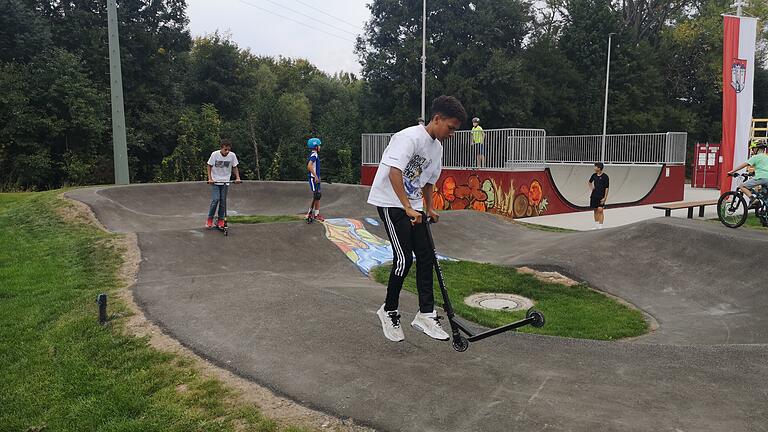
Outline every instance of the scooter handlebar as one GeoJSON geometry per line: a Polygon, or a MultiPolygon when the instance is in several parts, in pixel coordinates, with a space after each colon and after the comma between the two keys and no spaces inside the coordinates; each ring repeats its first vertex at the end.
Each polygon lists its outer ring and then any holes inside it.
{"type": "Polygon", "coordinates": [[[237,184],[241,184],[242,182],[242,180],[233,180],[229,181],[207,181],[207,184],[224,185],[237,184]]]}

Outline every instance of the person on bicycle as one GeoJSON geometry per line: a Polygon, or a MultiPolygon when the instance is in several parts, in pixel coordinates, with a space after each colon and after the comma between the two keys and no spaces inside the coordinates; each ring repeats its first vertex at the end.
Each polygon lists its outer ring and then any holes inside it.
{"type": "Polygon", "coordinates": [[[768,189],[768,154],[765,153],[768,146],[765,142],[759,142],[756,147],[756,153],[745,162],[728,172],[728,175],[731,176],[736,172],[746,167],[753,167],[755,172],[754,177],[743,183],[739,188],[746,196],[750,198],[748,209],[756,208],[763,204],[752,196],[752,189],[758,185],[768,189]]]}

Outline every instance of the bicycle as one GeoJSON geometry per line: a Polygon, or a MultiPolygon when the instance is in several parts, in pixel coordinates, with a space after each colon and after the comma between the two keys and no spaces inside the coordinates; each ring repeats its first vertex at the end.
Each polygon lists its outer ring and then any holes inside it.
{"type": "MultiPolygon", "coordinates": [[[[748,204],[743,192],[737,187],[735,190],[726,192],[719,198],[717,206],[718,212],[718,217],[722,224],[730,228],[737,228],[743,225],[748,218],[749,212],[748,204]]],[[[753,197],[757,200],[758,205],[755,209],[755,214],[760,220],[763,227],[768,227],[768,206],[766,203],[768,200],[768,195],[765,186],[757,190],[753,189],[753,197]]],[[[735,173],[730,175],[736,177],[741,176],[744,182],[755,173],[735,173]]]]}

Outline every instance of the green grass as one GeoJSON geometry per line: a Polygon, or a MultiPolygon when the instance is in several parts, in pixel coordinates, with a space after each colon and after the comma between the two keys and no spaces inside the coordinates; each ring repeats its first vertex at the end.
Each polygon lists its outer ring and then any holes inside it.
{"type": "Polygon", "coordinates": [[[218,381],[201,377],[185,358],[151,349],[147,340],[124,335],[123,322],[129,311],[114,295],[110,296],[111,323],[104,327],[98,325],[96,297],[99,292],[116,293],[116,271],[121,263],[120,252],[112,241],[114,237],[84,224],[64,221],[54,209],[58,206],[69,206],[53,192],[31,194],[0,194],[0,330],[0,431],[226,431],[278,431],[278,425],[264,418],[254,407],[236,403],[232,393],[218,381]],[[183,384],[187,391],[177,390],[183,384]]]}
{"type": "Polygon", "coordinates": [[[756,228],[762,230],[768,231],[768,228],[762,226],[762,224],[760,220],[754,213],[750,213],[744,225],[749,227],[756,228]]]}
{"type": "MultiPolygon", "coordinates": [[[[747,227],[751,229],[754,229],[768,232],[768,228],[762,226],[760,219],[752,211],[748,217],[743,226],[743,227],[747,227]]],[[[720,220],[718,218],[709,219],[711,222],[721,224],[720,220]]]]}
{"type": "MultiPolygon", "coordinates": [[[[633,309],[583,285],[568,287],[563,285],[543,282],[530,275],[517,272],[514,268],[464,261],[453,262],[441,261],[441,266],[454,309],[461,317],[487,327],[497,327],[524,318],[525,311],[510,312],[479,309],[464,304],[464,298],[476,292],[501,292],[518,294],[536,301],[535,308],[543,312],[547,323],[542,328],[524,327],[519,330],[524,332],[587,339],[612,340],[640,335],[648,332],[648,325],[640,311],[633,309]]],[[[376,281],[387,284],[391,265],[376,267],[372,273],[376,281]]],[[[411,269],[403,288],[415,293],[415,269],[411,269]]],[[[438,304],[443,304],[435,276],[435,298],[438,304]]]]}
{"type": "Polygon", "coordinates": [[[271,223],[277,223],[294,222],[303,220],[303,216],[281,215],[275,215],[271,216],[267,215],[237,215],[233,216],[228,216],[227,219],[228,223],[252,224],[271,223]]]}

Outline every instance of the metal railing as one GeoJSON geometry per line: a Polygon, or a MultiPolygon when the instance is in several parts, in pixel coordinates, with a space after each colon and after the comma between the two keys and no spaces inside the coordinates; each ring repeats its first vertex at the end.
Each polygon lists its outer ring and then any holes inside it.
{"type": "MultiPolygon", "coordinates": [[[[602,161],[607,164],[685,164],[687,133],[677,132],[646,134],[624,134],[606,135],[604,141],[602,135],[562,136],[547,136],[543,129],[533,129],[508,128],[484,130],[481,144],[476,143],[478,136],[473,140],[472,131],[458,131],[450,138],[443,142],[443,167],[448,168],[476,168],[516,170],[521,169],[540,168],[548,164],[591,164],[597,161],[602,161]],[[484,161],[478,158],[479,154],[484,154],[484,161]]],[[[389,133],[362,134],[362,161],[364,165],[378,164],[381,156],[393,134],[389,133]]]]}
{"type": "MultiPolygon", "coordinates": [[[[546,134],[543,129],[531,129],[508,128],[504,129],[489,129],[479,133],[475,132],[473,140],[473,132],[467,130],[455,132],[453,136],[443,141],[443,168],[475,168],[479,166],[488,169],[511,169],[510,161],[514,160],[525,161],[536,161],[542,157],[546,134]],[[484,160],[477,156],[484,155],[484,160]]],[[[381,156],[393,134],[389,133],[362,134],[362,161],[363,165],[378,164],[381,156]]]]}
{"type": "Polygon", "coordinates": [[[510,168],[509,161],[516,158],[520,160],[530,160],[541,156],[540,152],[543,147],[546,132],[542,129],[530,129],[509,128],[505,129],[488,129],[481,132],[463,131],[458,131],[450,138],[443,142],[443,166],[447,168],[469,168],[506,169],[510,168]]]}
{"type": "Polygon", "coordinates": [[[601,161],[607,164],[685,164],[687,133],[667,132],[669,133],[639,134],[627,134],[605,135],[605,147],[603,147],[603,135],[564,136],[550,136],[546,138],[546,157],[544,162],[548,164],[586,164],[601,161]]]}
{"type": "Polygon", "coordinates": [[[371,133],[362,135],[362,148],[361,157],[363,165],[369,165],[378,164],[385,149],[389,143],[391,136],[392,138],[393,133],[371,133]]]}

